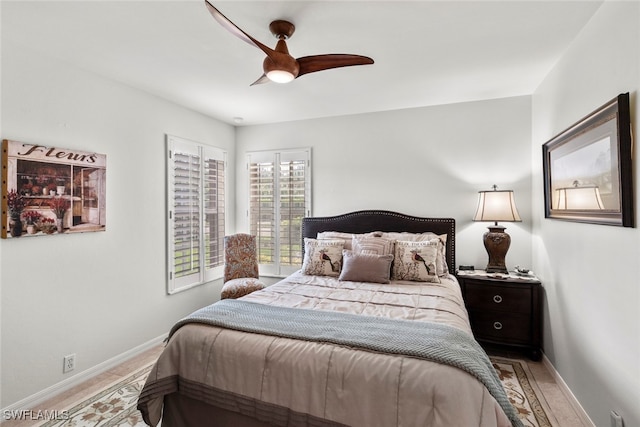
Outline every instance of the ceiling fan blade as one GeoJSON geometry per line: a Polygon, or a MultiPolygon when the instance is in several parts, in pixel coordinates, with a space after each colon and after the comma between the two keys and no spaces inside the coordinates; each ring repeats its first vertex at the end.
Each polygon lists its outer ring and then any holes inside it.
{"type": "Polygon", "coordinates": [[[270,82],[269,78],[265,75],[267,74],[263,74],[262,76],[250,85],[251,86],[259,84],[262,84],[270,82]]]}
{"type": "Polygon", "coordinates": [[[260,49],[269,56],[272,56],[278,54],[274,50],[263,44],[246,33],[237,26],[217,9],[207,0],[205,0],[205,4],[211,15],[226,29],[237,37],[249,44],[260,49]]]}
{"type": "Polygon", "coordinates": [[[305,74],[335,68],[360,65],[366,65],[374,63],[373,59],[365,56],[348,54],[327,54],[325,55],[317,55],[302,57],[296,59],[299,65],[299,70],[298,77],[305,74]]]}

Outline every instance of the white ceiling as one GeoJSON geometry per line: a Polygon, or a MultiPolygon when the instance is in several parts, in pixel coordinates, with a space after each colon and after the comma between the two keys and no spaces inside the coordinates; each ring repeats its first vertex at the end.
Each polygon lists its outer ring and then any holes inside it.
{"type": "Polygon", "coordinates": [[[276,41],[267,28],[274,19],[288,19],[296,25],[296,32],[287,43],[293,57],[330,53],[350,53],[368,56],[376,60],[373,65],[342,68],[309,74],[284,85],[271,83],[249,87],[262,73],[263,52],[234,36],[217,23],[206,9],[204,0],[156,1],[1,1],[2,41],[37,51],[145,91],[232,124],[238,116],[247,125],[400,109],[531,94],[600,5],[601,1],[293,1],[210,1],[224,14],[247,33],[273,48],[276,41]]]}

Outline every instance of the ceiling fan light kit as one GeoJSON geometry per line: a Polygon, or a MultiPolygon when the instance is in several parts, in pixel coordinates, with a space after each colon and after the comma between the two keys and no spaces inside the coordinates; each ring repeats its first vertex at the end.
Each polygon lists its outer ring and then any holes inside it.
{"type": "Polygon", "coordinates": [[[279,70],[275,69],[268,72],[265,66],[265,73],[268,79],[273,82],[278,83],[286,83],[290,82],[295,79],[295,75],[289,71],[283,70],[279,70]]]}
{"type": "Polygon", "coordinates": [[[263,75],[251,85],[261,84],[270,81],[281,83],[287,83],[305,74],[336,68],[349,66],[373,64],[374,60],[366,56],[347,54],[328,54],[303,57],[297,59],[290,55],[285,41],[292,36],[295,31],[295,27],[291,22],[283,20],[273,20],[269,26],[271,32],[278,40],[274,50],[258,41],[243,31],[227,18],[207,0],[205,0],[205,4],[211,15],[226,29],[237,37],[249,44],[262,50],[267,56],[263,62],[263,75]]]}

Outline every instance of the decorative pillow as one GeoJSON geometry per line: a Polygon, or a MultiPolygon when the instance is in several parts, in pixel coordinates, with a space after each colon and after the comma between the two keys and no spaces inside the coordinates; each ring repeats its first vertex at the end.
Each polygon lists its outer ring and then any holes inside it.
{"type": "Polygon", "coordinates": [[[381,237],[398,241],[424,241],[433,239],[437,236],[435,233],[429,232],[422,233],[400,232],[382,232],[381,237]]]}
{"type": "Polygon", "coordinates": [[[339,278],[342,281],[357,281],[361,282],[386,283],[390,283],[390,267],[394,257],[392,254],[381,255],[365,253],[358,253],[348,250],[343,250],[343,266],[339,278]]]}
{"type": "Polygon", "coordinates": [[[432,232],[419,233],[401,232],[379,232],[382,237],[397,241],[428,241],[437,238],[441,241],[438,247],[438,257],[436,261],[436,268],[438,276],[445,276],[449,274],[448,265],[446,261],[446,244],[448,235],[444,234],[438,235],[432,232]]]}
{"type": "Polygon", "coordinates": [[[436,260],[438,256],[438,239],[433,239],[429,241],[397,241],[395,248],[395,260],[393,270],[393,279],[415,281],[440,283],[436,268],[436,260]]]}
{"type": "Polygon", "coordinates": [[[303,273],[307,275],[330,276],[339,276],[341,270],[342,260],[342,253],[344,245],[344,240],[314,239],[304,238],[305,247],[305,251],[302,269],[303,273]]]}
{"type": "Polygon", "coordinates": [[[438,256],[436,260],[436,265],[437,273],[439,277],[445,276],[449,274],[448,265],[446,261],[446,250],[447,234],[443,234],[441,235],[435,235],[434,239],[435,238],[439,240],[438,245],[438,256]]]}
{"type": "Polygon", "coordinates": [[[380,237],[373,237],[354,235],[352,239],[352,250],[357,253],[364,253],[381,255],[385,255],[389,254],[393,255],[394,251],[394,241],[380,237]]]}
{"type": "Polygon", "coordinates": [[[355,235],[352,233],[348,233],[332,231],[321,232],[317,233],[317,239],[343,240],[344,244],[344,249],[352,250],[352,237],[355,235]]]}

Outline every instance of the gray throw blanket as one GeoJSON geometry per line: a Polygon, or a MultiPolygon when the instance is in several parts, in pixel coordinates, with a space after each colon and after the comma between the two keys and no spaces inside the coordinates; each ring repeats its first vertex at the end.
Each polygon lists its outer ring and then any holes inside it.
{"type": "Polygon", "coordinates": [[[282,307],[254,303],[238,300],[226,299],[198,310],[174,325],[169,335],[169,339],[182,326],[189,323],[200,323],[242,331],[310,341],[330,343],[379,352],[410,356],[449,365],[464,370],[479,380],[488,390],[500,405],[514,426],[519,427],[523,425],[509,401],[498,377],[487,355],[475,340],[466,333],[451,326],[425,322],[418,322],[336,312],[282,307]]]}

